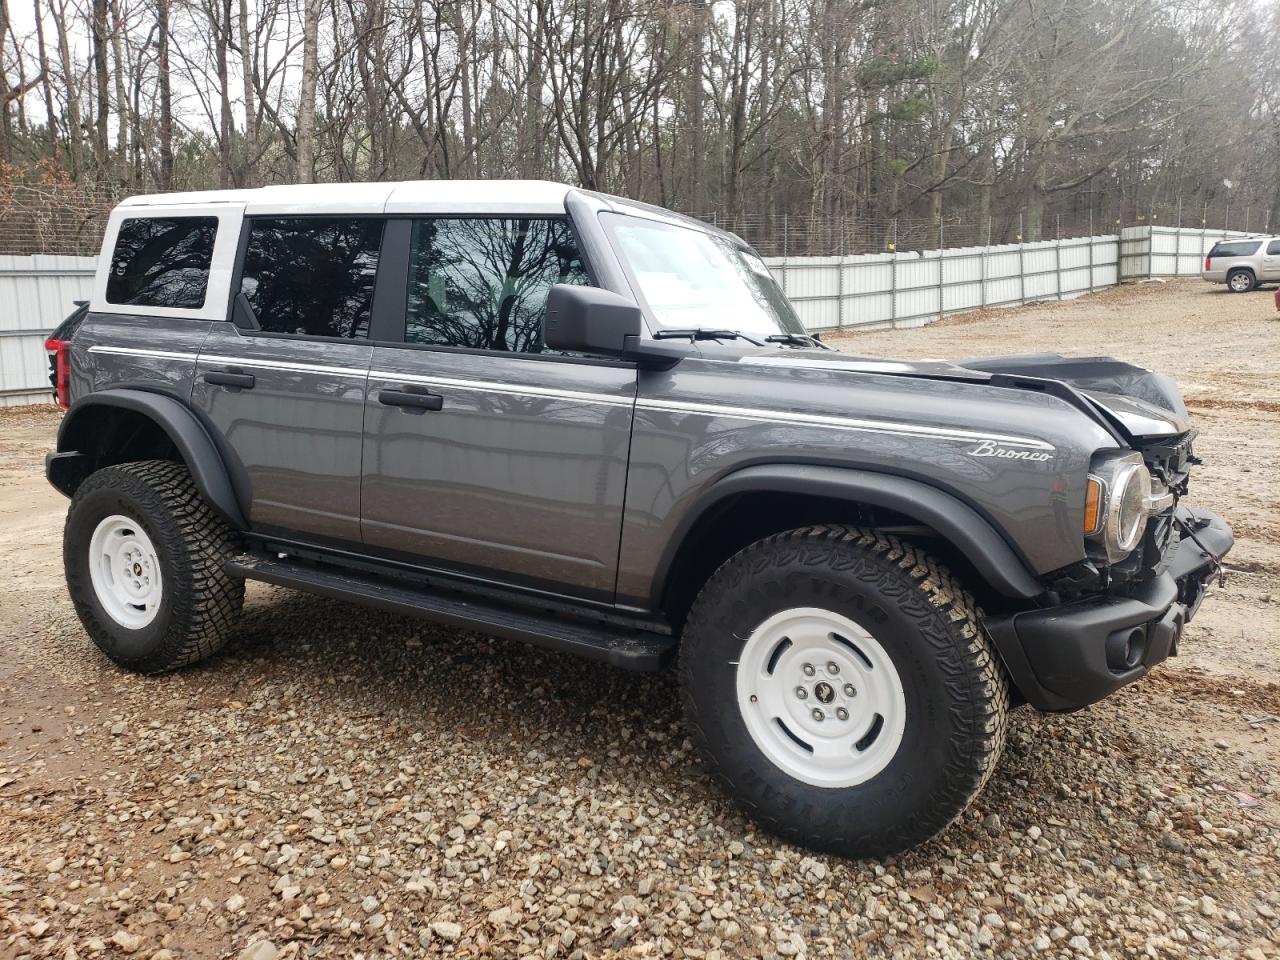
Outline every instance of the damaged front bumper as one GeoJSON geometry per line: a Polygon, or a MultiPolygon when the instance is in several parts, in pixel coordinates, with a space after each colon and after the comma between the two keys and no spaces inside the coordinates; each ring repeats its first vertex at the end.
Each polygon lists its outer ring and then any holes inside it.
{"type": "Polygon", "coordinates": [[[1179,507],[1175,513],[1182,535],[1165,571],[1124,596],[1098,595],[1054,607],[989,618],[986,625],[1016,687],[1030,704],[1043,711],[1069,711],[1091,704],[1145,675],[1150,669],[1176,653],[1182,630],[1198,609],[1210,582],[1220,573],[1219,559],[1229,551],[1235,541],[1230,526],[1212,512],[1179,507]]]}

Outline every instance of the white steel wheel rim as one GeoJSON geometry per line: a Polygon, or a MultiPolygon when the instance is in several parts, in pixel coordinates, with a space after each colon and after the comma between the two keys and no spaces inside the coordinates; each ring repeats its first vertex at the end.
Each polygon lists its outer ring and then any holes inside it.
{"type": "Polygon", "coordinates": [[[868,631],[841,614],[819,608],[792,608],[772,615],[754,630],[741,651],[736,672],[736,692],[741,715],[753,741],[770,762],[797,780],[816,786],[832,788],[852,787],[874,778],[890,763],[901,745],[906,721],[906,703],[900,676],[885,648],[868,631]]]}
{"type": "Polygon", "coordinates": [[[160,608],[163,586],[156,549],[139,522],[123,515],[111,515],[99,522],[92,535],[89,547],[89,572],[95,594],[104,611],[119,624],[129,629],[140,629],[153,622],[160,608]]]}

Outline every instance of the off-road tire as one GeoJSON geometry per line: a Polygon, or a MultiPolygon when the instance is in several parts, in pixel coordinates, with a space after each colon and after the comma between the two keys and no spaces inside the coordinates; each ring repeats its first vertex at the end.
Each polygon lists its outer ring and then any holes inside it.
{"type": "Polygon", "coordinates": [[[1228,272],[1226,279],[1226,286],[1229,291],[1235,293],[1244,293],[1251,292],[1259,286],[1256,276],[1252,271],[1246,268],[1235,268],[1228,272]],[[1247,285],[1237,285],[1233,283],[1233,279],[1241,276],[1246,277],[1248,281],[1247,285]]]}
{"type": "Polygon", "coordinates": [[[717,780],[749,816],[772,833],[810,849],[854,858],[887,856],[918,845],[943,830],[961,814],[990,777],[1004,746],[1009,698],[1008,682],[984,629],[973,599],[947,569],[922,549],[875,530],[825,525],[795,529],[754,543],[726,561],[707,581],[693,604],[682,635],[679,669],[686,718],[717,780]],[[779,611],[798,607],[826,608],[848,618],[872,633],[890,656],[901,678],[906,702],[906,722],[901,744],[883,771],[857,786],[829,788],[798,781],[771,762],[750,736],[735,692],[738,655],[754,628],[779,611]]]}
{"type": "Polygon", "coordinates": [[[117,665],[139,673],[152,674],[181,668],[210,656],[224,644],[244,600],[244,581],[227,576],[223,563],[236,547],[230,530],[201,495],[184,465],[166,461],[144,461],[116,465],[96,471],[81,484],[71,501],[64,528],[64,564],[69,592],[78,616],[95,644],[117,665]],[[119,514],[138,522],[155,547],[162,577],[163,592],[160,609],[154,620],[140,629],[129,629],[109,616],[96,594],[89,570],[89,546],[94,530],[105,517],[119,514]]]}

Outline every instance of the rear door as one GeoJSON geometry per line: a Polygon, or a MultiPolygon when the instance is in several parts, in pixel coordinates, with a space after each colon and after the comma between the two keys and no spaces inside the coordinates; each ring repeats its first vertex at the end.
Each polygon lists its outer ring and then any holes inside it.
{"type": "Polygon", "coordinates": [[[225,451],[242,504],[246,503],[254,530],[311,540],[359,541],[360,467],[366,377],[373,351],[370,328],[384,221],[378,217],[247,217],[242,235],[240,265],[233,278],[232,294],[244,294],[232,322],[214,323],[199,357],[192,402],[205,413],[225,451]]]}
{"type": "Polygon", "coordinates": [[[363,458],[362,531],[366,544],[419,563],[594,599],[613,598],[636,380],[634,364],[548,353],[543,346],[542,329],[548,291],[555,283],[591,283],[588,269],[565,217],[433,217],[393,222],[400,252],[383,266],[388,277],[396,276],[403,293],[395,342],[376,344],[368,385],[363,458]]]}

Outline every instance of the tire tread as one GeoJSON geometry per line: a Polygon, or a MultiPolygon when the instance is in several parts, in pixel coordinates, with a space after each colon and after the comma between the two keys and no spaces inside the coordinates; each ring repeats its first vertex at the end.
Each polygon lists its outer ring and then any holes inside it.
{"type": "Polygon", "coordinates": [[[189,571],[189,615],[172,625],[160,646],[151,655],[124,663],[130,669],[149,674],[179,669],[209,657],[226,643],[244,600],[244,581],[230,577],[224,569],[225,559],[235,551],[234,534],[198,490],[186,466],[180,463],[156,460],[123,463],[94,472],[77,490],[77,499],[100,489],[122,489],[140,502],[158,501],[158,515],[151,518],[152,522],[173,522],[174,548],[180,553],[189,571]]]}
{"type": "Polygon", "coordinates": [[[977,604],[951,571],[921,547],[873,528],[822,524],[793,529],[755,542],[726,561],[701,588],[691,608],[685,631],[686,637],[696,638],[713,600],[725,592],[743,588],[743,581],[776,566],[801,565],[839,570],[859,578],[874,577],[886,601],[910,602],[913,590],[939,615],[948,628],[920,630],[945,666],[945,683],[950,695],[955,733],[946,749],[945,791],[935,794],[931,814],[870,835],[852,831],[840,838],[817,834],[764,808],[734,782],[732,774],[719,763],[699,719],[692,652],[682,641],[678,670],[686,718],[715,779],[753,819],[775,834],[803,846],[854,856],[883,856],[911,848],[944,830],[962,814],[992,775],[1005,743],[1009,705],[1008,681],[986,633],[977,604]]]}

